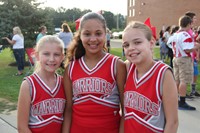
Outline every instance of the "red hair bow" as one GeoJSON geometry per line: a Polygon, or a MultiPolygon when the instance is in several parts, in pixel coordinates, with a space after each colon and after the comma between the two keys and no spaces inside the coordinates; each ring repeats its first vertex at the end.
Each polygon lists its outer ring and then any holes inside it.
{"type": "Polygon", "coordinates": [[[146,25],[152,30],[152,34],[155,39],[156,39],[156,27],[152,26],[150,22],[150,18],[147,18],[144,23],[146,25]]]}

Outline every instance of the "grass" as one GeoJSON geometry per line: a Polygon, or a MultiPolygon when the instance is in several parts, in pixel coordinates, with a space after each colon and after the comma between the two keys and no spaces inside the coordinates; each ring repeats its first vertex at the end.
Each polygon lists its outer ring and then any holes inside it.
{"type": "Polygon", "coordinates": [[[10,105],[6,103],[8,102],[8,101],[13,102],[11,103],[17,103],[19,89],[21,82],[23,78],[22,76],[12,76],[17,72],[17,68],[16,66],[12,66],[13,62],[15,62],[14,58],[12,54],[12,51],[8,48],[6,49],[4,49],[0,55],[0,90],[0,98],[6,99],[8,100],[7,102],[3,101],[5,100],[0,100],[0,111],[2,111],[2,109],[6,109],[11,108],[15,109],[16,108],[15,104],[10,105]]]}
{"type": "Polygon", "coordinates": [[[3,98],[7,99],[12,102],[16,102],[19,90],[20,85],[23,78],[22,76],[13,76],[17,71],[17,66],[12,66],[12,63],[13,65],[15,61],[11,50],[7,48],[8,49],[4,49],[2,53],[0,55],[0,87],[0,97],[3,98]]]}
{"type": "Polygon", "coordinates": [[[111,54],[113,54],[120,57],[121,59],[122,57],[122,48],[111,48],[111,54]]]}
{"type": "MultiPolygon", "coordinates": [[[[19,89],[22,81],[24,77],[22,76],[13,76],[17,71],[17,66],[13,66],[13,65],[15,62],[15,60],[12,54],[12,52],[9,48],[5,48],[0,55],[0,112],[7,110],[15,110],[18,99],[19,89]]],[[[122,49],[120,48],[112,48],[110,53],[116,55],[120,57],[124,60],[124,59],[122,56],[122,49]]],[[[160,56],[159,49],[157,46],[154,50],[154,58],[159,59],[160,56]]],[[[25,72],[27,72],[29,67],[27,65],[25,68],[25,72]]],[[[200,80],[199,79],[197,83],[198,85],[200,84],[200,80]]],[[[198,88],[198,91],[200,91],[200,88],[198,88]]],[[[188,90],[189,92],[189,88],[188,86],[188,90]]],[[[167,60],[166,64],[168,62],[167,60]]]]}

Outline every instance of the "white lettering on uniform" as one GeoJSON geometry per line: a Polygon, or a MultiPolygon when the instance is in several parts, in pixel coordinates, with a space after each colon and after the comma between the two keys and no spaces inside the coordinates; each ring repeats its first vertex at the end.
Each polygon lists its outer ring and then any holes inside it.
{"type": "Polygon", "coordinates": [[[60,98],[56,98],[52,99],[48,99],[40,102],[32,106],[32,111],[33,115],[37,116],[44,115],[56,114],[61,113],[64,111],[65,104],[65,100],[60,98]]]}
{"type": "Polygon", "coordinates": [[[139,111],[144,112],[144,113],[153,115],[157,116],[159,111],[158,112],[159,106],[159,105],[151,101],[149,98],[145,97],[145,96],[133,91],[127,91],[129,92],[125,92],[124,97],[125,103],[124,103],[125,105],[123,106],[130,108],[132,108],[139,111]]]}
{"type": "Polygon", "coordinates": [[[88,78],[84,78],[74,81],[73,84],[73,93],[75,96],[80,95],[86,93],[92,93],[103,94],[110,95],[112,92],[114,85],[114,83],[112,84],[108,82],[104,79],[95,77],[86,77],[88,78]]]}

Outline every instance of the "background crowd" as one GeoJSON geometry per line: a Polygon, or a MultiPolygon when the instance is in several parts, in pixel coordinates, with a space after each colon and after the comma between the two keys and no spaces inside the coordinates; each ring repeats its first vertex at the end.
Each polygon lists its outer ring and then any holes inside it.
{"type": "MultiPolygon", "coordinates": [[[[195,23],[196,25],[197,18],[195,13],[189,11],[184,14],[187,17],[179,19],[179,26],[168,26],[165,30],[161,30],[160,32],[160,36],[158,41],[160,46],[160,58],[163,62],[168,63],[168,59],[170,59],[169,64],[172,68],[175,67],[174,72],[175,78],[178,70],[186,75],[191,74],[190,70],[191,72],[192,70],[192,77],[191,77],[186,80],[181,78],[181,79],[176,79],[177,83],[177,86],[179,91],[180,101],[184,101],[180,103],[179,102],[179,106],[184,105],[183,109],[194,110],[195,110],[195,108],[190,106],[185,102],[185,98],[193,99],[195,97],[200,97],[200,95],[196,90],[197,84],[196,86],[197,81],[198,73],[199,75],[198,69],[199,55],[200,55],[199,51],[200,35],[200,26],[196,26],[195,23]],[[186,58],[190,61],[185,61],[189,63],[189,66],[183,62],[178,64],[179,67],[177,69],[177,61],[174,60],[182,60],[186,58]],[[189,84],[190,88],[191,92],[187,95],[187,90],[189,84]],[[185,70],[179,66],[185,67],[187,66],[189,67],[185,70]],[[176,62],[176,64],[172,63],[176,62]],[[183,34],[182,36],[180,35],[183,34]],[[186,47],[189,46],[191,47],[186,47]],[[187,72],[182,72],[185,71],[187,72]]],[[[179,72],[179,78],[180,78],[181,74],[179,72]]]]}

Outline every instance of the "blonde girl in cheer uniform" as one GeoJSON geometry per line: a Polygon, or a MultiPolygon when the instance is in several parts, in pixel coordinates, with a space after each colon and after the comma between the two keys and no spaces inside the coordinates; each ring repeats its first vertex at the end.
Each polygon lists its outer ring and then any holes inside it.
{"type": "Polygon", "coordinates": [[[124,125],[125,133],[176,133],[178,125],[178,97],[176,85],[171,68],[167,65],[161,62],[157,62],[153,60],[152,50],[155,43],[152,33],[151,29],[146,25],[140,22],[131,22],[124,30],[123,36],[122,38],[123,42],[123,46],[125,53],[126,59],[128,60],[127,65],[128,72],[127,77],[124,93],[124,104],[125,120],[124,125]]]}
{"type": "Polygon", "coordinates": [[[35,48],[36,68],[33,74],[25,78],[21,85],[19,96],[18,105],[18,114],[17,121],[18,129],[19,133],[61,133],[61,127],[63,120],[63,113],[65,107],[66,99],[64,91],[63,80],[62,76],[58,75],[56,72],[64,58],[64,45],[62,41],[57,37],[48,35],[41,38],[38,42],[35,48]]]}

